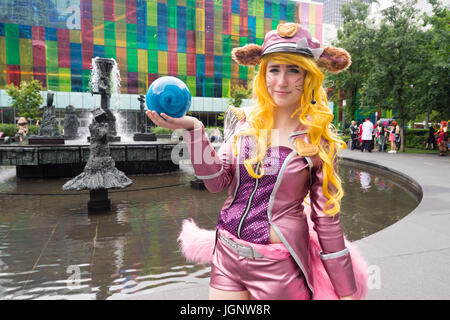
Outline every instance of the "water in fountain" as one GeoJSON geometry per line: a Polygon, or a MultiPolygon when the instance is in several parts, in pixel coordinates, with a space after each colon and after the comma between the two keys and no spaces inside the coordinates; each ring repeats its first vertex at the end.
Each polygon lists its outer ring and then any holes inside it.
{"type": "Polygon", "coordinates": [[[112,58],[113,62],[114,60],[113,67],[111,73],[111,110],[113,114],[116,118],[116,128],[117,132],[121,137],[121,142],[129,142],[133,141],[132,135],[127,132],[127,119],[125,119],[119,111],[120,105],[120,96],[121,80],[119,68],[117,62],[112,58]]]}

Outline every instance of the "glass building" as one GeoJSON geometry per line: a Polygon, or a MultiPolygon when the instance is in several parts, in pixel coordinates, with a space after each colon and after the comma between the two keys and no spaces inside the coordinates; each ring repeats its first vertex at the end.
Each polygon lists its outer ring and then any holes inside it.
{"type": "Polygon", "coordinates": [[[150,84],[159,77],[168,75],[177,77],[186,83],[194,99],[191,110],[205,116],[209,111],[215,115],[224,110],[233,87],[237,85],[250,86],[255,71],[253,67],[238,66],[231,58],[231,49],[250,43],[262,44],[265,33],[275,28],[281,22],[300,22],[317,40],[322,41],[322,4],[313,2],[305,3],[287,0],[107,0],[30,0],[26,1],[0,0],[0,107],[7,107],[8,101],[4,88],[9,82],[19,86],[21,81],[40,80],[46,90],[51,90],[56,93],[55,104],[57,108],[63,108],[69,104],[81,109],[90,109],[96,102],[97,96],[91,96],[88,89],[92,58],[97,57],[114,58],[118,63],[121,79],[121,99],[120,108],[124,110],[139,110],[139,104],[136,98],[138,94],[145,94],[150,84]]]}

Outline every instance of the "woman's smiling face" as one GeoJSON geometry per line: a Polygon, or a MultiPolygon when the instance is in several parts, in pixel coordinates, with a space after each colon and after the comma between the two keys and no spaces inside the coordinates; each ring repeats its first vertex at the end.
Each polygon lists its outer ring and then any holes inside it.
{"type": "Polygon", "coordinates": [[[266,79],[267,88],[270,95],[278,107],[285,108],[299,108],[301,97],[303,93],[306,71],[295,65],[281,64],[269,61],[267,66],[266,79]]]}

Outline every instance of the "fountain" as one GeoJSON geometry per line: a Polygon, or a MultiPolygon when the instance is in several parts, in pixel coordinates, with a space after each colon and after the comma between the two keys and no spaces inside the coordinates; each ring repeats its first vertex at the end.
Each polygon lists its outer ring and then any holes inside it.
{"type": "Polygon", "coordinates": [[[119,136],[117,136],[116,123],[116,118],[112,112],[110,107],[111,89],[111,72],[116,63],[113,59],[101,58],[97,57],[93,59],[93,70],[91,80],[92,94],[99,94],[101,97],[101,107],[104,111],[106,115],[106,121],[108,124],[108,133],[107,137],[108,141],[116,142],[121,140],[119,136]]]}
{"type": "Polygon", "coordinates": [[[138,99],[140,103],[139,123],[138,128],[139,132],[134,134],[133,139],[135,141],[156,141],[156,135],[152,132],[147,132],[147,123],[146,121],[147,117],[145,113],[145,97],[144,95],[140,95],[138,99]]]}
{"type": "Polygon", "coordinates": [[[88,203],[88,212],[99,211],[110,211],[110,200],[108,197],[108,189],[115,188],[124,188],[130,186],[132,182],[124,173],[115,167],[115,163],[110,154],[110,150],[108,140],[110,131],[109,130],[108,115],[103,108],[95,108],[92,112],[94,116],[89,128],[91,134],[90,145],[90,153],[87,164],[81,174],[64,184],[62,190],[90,190],[90,199],[88,203]]]}
{"type": "Polygon", "coordinates": [[[79,138],[78,127],[79,129],[79,121],[75,111],[75,109],[72,105],[68,105],[65,109],[64,128],[64,138],[67,140],[74,140],[79,138]]]}
{"type": "MultiPolygon", "coordinates": [[[[121,142],[116,129],[116,117],[110,107],[111,95],[118,96],[118,88],[120,76],[117,65],[114,59],[94,58],[92,63],[93,67],[91,81],[90,80],[92,94],[98,94],[102,97],[100,107],[104,113],[103,117],[108,129],[107,138],[109,142],[110,155],[118,169],[126,174],[145,174],[173,172],[179,170],[179,163],[172,161],[172,153],[179,142],[175,142],[168,139],[142,140],[121,142]]],[[[51,145],[35,144],[25,145],[17,143],[0,144],[0,166],[16,166],[16,176],[22,178],[43,178],[74,177],[80,174],[83,170],[90,157],[90,149],[86,139],[82,138],[67,141],[62,145],[56,143],[65,138],[61,137],[51,145]]],[[[54,113],[53,98],[53,93],[49,92],[47,96],[47,109],[49,114],[54,113]]],[[[184,148],[176,148],[178,156],[183,157],[184,148]]],[[[141,109],[141,115],[144,107],[142,96],[140,97],[141,109]]],[[[153,133],[147,133],[146,136],[153,135],[153,133]]],[[[142,126],[139,127],[142,135],[142,126]]]]}
{"type": "Polygon", "coordinates": [[[29,145],[45,145],[64,144],[65,138],[59,133],[58,123],[56,119],[55,108],[53,104],[54,97],[54,93],[51,91],[47,91],[47,105],[42,107],[39,109],[43,109],[43,115],[42,120],[40,124],[38,135],[33,135],[28,138],[29,145]]]}

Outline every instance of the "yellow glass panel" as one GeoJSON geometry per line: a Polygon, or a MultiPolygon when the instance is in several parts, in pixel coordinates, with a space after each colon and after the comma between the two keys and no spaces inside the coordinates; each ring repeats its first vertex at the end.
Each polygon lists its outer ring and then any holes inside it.
{"type": "Polygon", "coordinates": [[[167,52],[165,51],[158,51],[158,73],[163,75],[167,75],[168,73],[168,63],[167,52]]]}
{"type": "Polygon", "coordinates": [[[69,35],[70,33],[70,42],[73,43],[81,43],[81,30],[70,30],[69,35]]]}
{"type": "Polygon", "coordinates": [[[142,49],[138,49],[138,73],[147,73],[148,71],[148,57],[147,50],[142,49]]]}
{"type": "Polygon", "coordinates": [[[204,9],[197,8],[196,11],[196,31],[200,31],[204,32],[205,30],[205,14],[204,9]]]}

